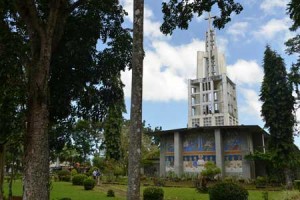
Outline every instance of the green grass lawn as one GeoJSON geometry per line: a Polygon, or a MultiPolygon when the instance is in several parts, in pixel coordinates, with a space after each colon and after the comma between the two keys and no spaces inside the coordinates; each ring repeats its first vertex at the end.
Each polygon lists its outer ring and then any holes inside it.
{"type": "MultiPolygon", "coordinates": [[[[73,200],[126,200],[126,185],[115,185],[101,184],[100,186],[96,186],[93,191],[85,191],[82,186],[74,186],[70,183],[64,182],[53,182],[52,185],[51,196],[50,200],[56,200],[60,198],[67,197],[71,198],[73,200]],[[106,197],[106,194],[108,189],[114,190],[116,197],[112,198],[106,197]]],[[[194,188],[164,187],[165,196],[165,200],[208,200],[208,194],[203,194],[197,193],[194,188]]],[[[298,195],[299,198],[293,198],[296,199],[300,199],[300,192],[295,190],[293,191],[269,191],[269,200],[287,200],[293,196],[298,195]]],[[[249,190],[249,200],[263,200],[262,191],[256,190],[249,190]]],[[[13,195],[21,195],[22,189],[21,181],[15,181],[13,187],[13,195]]],[[[8,186],[9,185],[5,184],[5,194],[8,195],[8,186]]],[[[144,186],[140,189],[143,190],[144,186]]]]}

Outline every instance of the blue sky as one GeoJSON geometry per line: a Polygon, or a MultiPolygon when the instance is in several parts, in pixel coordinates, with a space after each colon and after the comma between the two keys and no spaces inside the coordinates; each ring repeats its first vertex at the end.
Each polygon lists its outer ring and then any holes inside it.
{"type": "MultiPolygon", "coordinates": [[[[153,127],[161,125],[164,130],[173,129],[186,127],[188,115],[187,110],[188,105],[187,100],[187,80],[196,77],[196,51],[204,51],[204,38],[208,25],[207,21],[203,19],[206,15],[199,18],[194,18],[188,30],[176,30],[172,36],[166,36],[160,33],[159,28],[162,21],[161,6],[162,0],[145,0],[144,45],[146,56],[144,62],[143,115],[143,119],[153,127]]],[[[263,76],[262,62],[265,46],[268,44],[284,58],[287,68],[296,60],[296,56],[289,56],[285,54],[285,50],[284,41],[296,34],[288,30],[292,22],[286,14],[286,5],[289,0],[241,0],[239,2],[243,5],[244,9],[241,14],[232,16],[232,21],[228,23],[224,29],[220,30],[216,30],[218,48],[225,54],[227,66],[227,72],[229,76],[237,85],[239,120],[239,124],[252,125],[258,125],[262,127],[264,124],[260,115],[261,103],[258,99],[259,91],[263,76]]],[[[129,119],[130,106],[131,72],[127,72],[122,73],[122,79],[125,85],[125,92],[127,112],[124,116],[129,119]]],[[[129,14],[127,18],[127,25],[131,27],[132,17],[132,4],[133,0],[120,0],[129,14]]],[[[295,139],[297,145],[300,146],[300,140],[297,136],[295,139]]],[[[213,8],[212,15],[218,14],[213,8]]]]}

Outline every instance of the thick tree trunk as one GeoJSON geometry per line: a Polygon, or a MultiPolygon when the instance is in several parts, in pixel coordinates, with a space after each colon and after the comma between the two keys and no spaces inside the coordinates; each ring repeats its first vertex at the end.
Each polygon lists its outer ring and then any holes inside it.
{"type": "Polygon", "coordinates": [[[130,126],[129,147],[129,154],[128,177],[128,183],[127,200],[140,200],[140,171],[141,149],[142,120],[142,98],[143,76],[143,59],[144,55],[143,46],[143,36],[144,4],[144,0],[134,0],[134,14],[133,37],[132,74],[132,83],[131,106],[130,126]]]}
{"type": "Polygon", "coordinates": [[[24,173],[25,177],[24,182],[23,200],[49,200],[49,155],[48,132],[48,125],[49,121],[48,112],[48,89],[49,71],[51,55],[51,39],[47,38],[46,40],[41,39],[41,48],[38,61],[31,66],[32,68],[29,75],[29,91],[28,104],[27,129],[25,137],[25,142],[24,173]]]}
{"type": "Polygon", "coordinates": [[[285,168],[284,171],[286,183],[286,189],[291,190],[293,188],[292,177],[292,173],[290,169],[289,168],[285,168]]]}
{"type": "Polygon", "coordinates": [[[4,179],[5,174],[4,173],[5,169],[4,171],[5,165],[5,144],[0,144],[0,200],[3,200],[4,198],[4,193],[3,189],[4,179]]]}

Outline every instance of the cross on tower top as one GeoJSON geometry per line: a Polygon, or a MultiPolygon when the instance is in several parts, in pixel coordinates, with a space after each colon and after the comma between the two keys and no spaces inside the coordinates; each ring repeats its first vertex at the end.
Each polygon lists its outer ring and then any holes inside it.
{"type": "Polygon", "coordinates": [[[208,12],[208,17],[204,19],[207,20],[208,20],[209,26],[209,30],[212,30],[212,20],[210,19],[214,19],[217,17],[215,16],[211,16],[210,12],[208,12]]]}

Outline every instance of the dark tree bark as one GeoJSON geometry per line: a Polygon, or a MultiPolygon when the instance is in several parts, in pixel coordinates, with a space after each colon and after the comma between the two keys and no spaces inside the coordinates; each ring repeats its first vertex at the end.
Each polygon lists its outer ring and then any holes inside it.
{"type": "Polygon", "coordinates": [[[130,119],[131,123],[130,127],[129,146],[129,154],[128,177],[128,183],[127,200],[140,200],[140,171],[141,149],[141,137],[143,128],[142,123],[142,98],[143,76],[143,60],[144,56],[143,45],[143,32],[144,10],[144,0],[134,0],[134,12],[133,35],[133,44],[132,67],[132,81],[131,104],[131,110],[130,119]]]}
{"type": "Polygon", "coordinates": [[[292,172],[290,168],[285,168],[284,171],[285,178],[286,184],[286,189],[291,190],[293,189],[292,173],[292,172]]]}
{"type": "Polygon", "coordinates": [[[64,24],[65,20],[61,18],[63,11],[62,6],[64,5],[64,1],[55,0],[49,3],[49,13],[46,22],[42,21],[38,13],[36,6],[33,0],[19,1],[16,6],[21,17],[26,24],[29,35],[31,51],[31,63],[27,66],[28,76],[28,97],[27,130],[25,136],[24,179],[24,183],[23,200],[34,200],[41,199],[45,200],[49,199],[49,148],[48,135],[49,113],[48,109],[49,93],[49,78],[50,64],[53,44],[57,43],[60,38],[54,38],[57,40],[53,40],[56,27],[61,27],[61,23],[64,24]]]}
{"type": "Polygon", "coordinates": [[[5,173],[4,175],[5,158],[5,144],[0,144],[0,185],[1,183],[0,192],[0,200],[5,199],[3,198],[4,196],[3,185],[4,181],[4,177],[5,173]]]}

